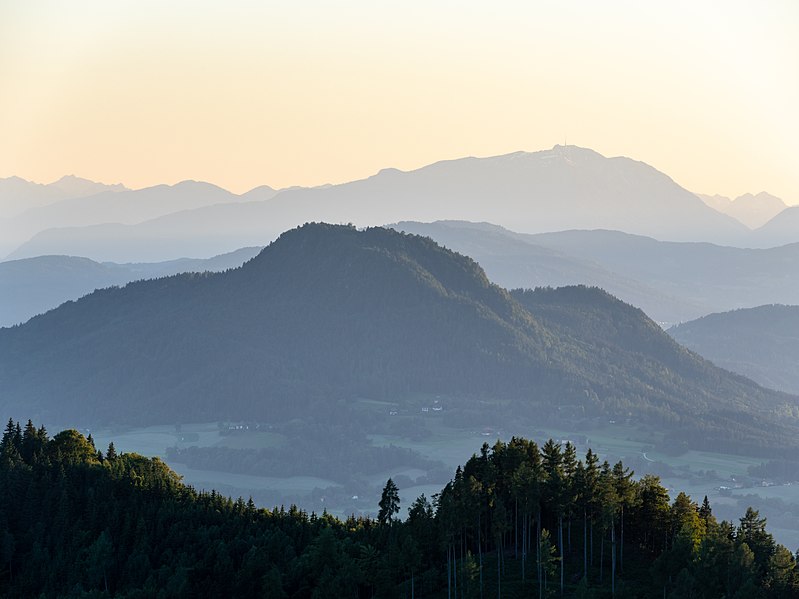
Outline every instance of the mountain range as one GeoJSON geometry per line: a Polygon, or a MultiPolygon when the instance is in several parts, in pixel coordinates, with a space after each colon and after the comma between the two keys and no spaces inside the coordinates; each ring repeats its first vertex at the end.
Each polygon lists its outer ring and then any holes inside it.
{"type": "Polygon", "coordinates": [[[431,223],[403,222],[391,226],[400,230],[430,237],[445,246],[474,258],[486,271],[490,279],[507,288],[557,286],[581,284],[601,287],[624,301],[639,307],[657,322],[672,324],[691,320],[710,313],[771,303],[799,304],[799,243],[768,249],[749,249],[720,246],[707,243],[665,242],[646,237],[605,230],[568,231],[535,235],[520,234],[491,224],[447,221],[431,223]]]}
{"type": "Polygon", "coordinates": [[[799,395],[799,306],[765,305],[758,307],[708,315],[696,320],[672,327],[668,331],[678,342],[711,360],[719,366],[744,375],[765,386],[799,395]]]}
{"type": "Polygon", "coordinates": [[[763,226],[755,231],[753,233],[750,243],[752,247],[767,247],[797,242],[797,231],[799,231],[799,206],[791,206],[778,214],[763,226]]]}
{"type": "Polygon", "coordinates": [[[157,261],[186,256],[208,256],[251,245],[263,245],[288,228],[315,221],[348,223],[364,226],[407,220],[428,221],[451,219],[491,222],[527,233],[594,228],[612,229],[674,241],[708,241],[732,245],[749,239],[751,231],[740,222],[707,206],[701,199],[649,165],[625,157],[607,158],[589,149],[572,146],[557,146],[547,151],[515,153],[487,158],[466,158],[444,161],[406,172],[388,168],[363,180],[314,188],[287,189],[267,198],[188,199],[177,209],[155,216],[139,212],[127,219],[113,218],[110,213],[91,212],[91,222],[42,220],[35,235],[27,222],[12,227],[34,235],[10,253],[9,259],[51,254],[81,255],[99,261],[157,261]]]}
{"type": "Polygon", "coordinates": [[[0,289],[4,290],[0,300],[0,328],[21,323],[36,315],[54,308],[66,301],[75,300],[98,289],[126,284],[135,280],[156,278],[184,272],[213,272],[237,267],[257,254],[262,248],[243,248],[233,252],[207,259],[182,259],[158,263],[99,263],[86,258],[66,256],[41,256],[33,258],[0,262],[0,289]]]}
{"type": "MultiPolygon", "coordinates": [[[[695,243],[661,242],[650,238],[608,231],[571,231],[539,236],[523,235],[492,224],[451,221],[424,223],[406,221],[391,226],[395,229],[430,237],[442,245],[473,258],[484,268],[491,280],[506,288],[558,287],[568,285],[585,285],[599,287],[642,310],[665,327],[712,313],[772,303],[799,304],[799,243],[771,249],[745,249],[695,243]]],[[[10,326],[102,287],[124,284],[139,279],[193,271],[218,270],[238,266],[255,252],[256,248],[246,248],[211,259],[183,259],[157,263],[118,264],[110,262],[100,263],[84,258],[49,256],[0,262],[0,287],[9,291],[0,296],[0,326],[10,326]]]]}
{"type": "MultiPolygon", "coordinates": [[[[88,227],[93,231],[114,229],[124,225],[131,225],[162,216],[209,205],[268,200],[278,192],[267,186],[262,186],[240,196],[208,183],[193,181],[184,181],[174,185],[159,185],[138,190],[115,189],[72,197],[42,206],[34,207],[0,221],[4,248],[21,244],[42,231],[49,231],[50,235],[60,236],[65,229],[88,227]]],[[[64,252],[56,246],[53,251],[38,252],[22,256],[16,251],[11,257],[27,257],[58,254],[92,256],[90,252],[64,252]]],[[[112,235],[105,238],[105,243],[112,248],[119,242],[112,235]]]]}
{"type": "Polygon", "coordinates": [[[71,175],[67,175],[50,184],[40,184],[25,180],[19,177],[0,178],[0,219],[12,217],[27,210],[55,203],[62,200],[89,196],[108,191],[116,192],[127,191],[126,187],[120,184],[108,185],[92,181],[71,175]]]}
{"type": "Polygon", "coordinates": [[[708,195],[698,194],[701,199],[709,206],[736,219],[752,229],[761,227],[788,207],[782,199],[762,191],[755,195],[748,193],[733,199],[719,195],[708,195]]]}
{"type": "Polygon", "coordinates": [[[238,419],[278,421],[314,414],[338,419],[356,397],[395,402],[420,394],[445,395],[450,409],[475,423],[487,418],[507,422],[612,418],[656,427],[673,442],[730,451],[754,451],[795,446],[797,398],[759,387],[745,378],[720,369],[678,345],[641,311],[598,290],[582,287],[509,293],[490,282],[478,264],[425,238],[380,228],[359,231],[352,227],[315,224],[288,231],[242,267],[219,273],[183,274],[94,292],[11,329],[0,329],[0,408],[6,413],[29,413],[44,421],[141,424],[238,419]]]}

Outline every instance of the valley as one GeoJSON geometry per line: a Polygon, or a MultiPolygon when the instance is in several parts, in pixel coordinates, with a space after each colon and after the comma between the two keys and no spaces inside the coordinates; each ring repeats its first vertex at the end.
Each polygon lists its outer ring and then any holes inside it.
{"type": "Polygon", "coordinates": [[[414,439],[399,434],[381,433],[368,434],[366,443],[379,447],[395,446],[407,449],[430,461],[430,469],[401,465],[368,475],[354,471],[349,479],[333,480],[310,475],[311,468],[301,462],[294,466],[296,474],[289,476],[273,476],[267,471],[244,474],[225,470],[199,470],[171,458],[175,448],[229,448],[255,450],[274,447],[289,440],[271,432],[244,430],[229,435],[225,427],[247,425],[227,423],[182,424],[179,431],[172,425],[125,429],[98,429],[91,432],[99,448],[114,442],[118,451],[128,451],[164,459],[183,478],[183,482],[200,490],[214,489],[232,497],[252,497],[259,505],[270,506],[296,504],[302,509],[319,512],[325,510],[341,518],[356,515],[376,515],[380,491],[386,479],[391,478],[398,484],[402,506],[407,506],[421,494],[431,497],[448,482],[454,469],[464,464],[482,443],[494,444],[497,440],[508,441],[514,436],[533,439],[542,444],[548,438],[572,442],[581,454],[590,447],[604,460],[614,463],[621,460],[634,471],[636,479],[648,473],[659,476],[672,497],[682,491],[697,499],[707,496],[717,517],[735,520],[744,508],[752,506],[768,519],[770,529],[778,541],[788,547],[799,547],[799,523],[794,516],[799,510],[799,480],[792,484],[766,480],[749,474],[748,469],[763,462],[762,458],[705,451],[688,450],[678,454],[662,452],[655,447],[662,435],[650,428],[606,423],[584,428],[512,425],[463,428],[447,424],[446,417],[431,417],[425,421],[426,438],[414,439]]]}

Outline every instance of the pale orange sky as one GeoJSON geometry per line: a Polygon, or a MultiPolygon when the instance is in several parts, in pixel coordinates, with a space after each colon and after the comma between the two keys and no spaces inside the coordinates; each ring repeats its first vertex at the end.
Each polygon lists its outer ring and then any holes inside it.
{"type": "Polygon", "coordinates": [[[220,1],[6,0],[0,4],[0,178],[13,175],[44,183],[68,174],[135,187],[193,179],[206,180],[240,193],[262,183],[277,187],[341,182],[371,175],[383,167],[414,168],[442,159],[544,149],[563,141],[648,162],[692,191],[732,196],[764,190],[799,204],[799,1],[674,1],[658,3],[634,1],[416,2],[339,2],[299,0],[284,3],[220,1]]]}

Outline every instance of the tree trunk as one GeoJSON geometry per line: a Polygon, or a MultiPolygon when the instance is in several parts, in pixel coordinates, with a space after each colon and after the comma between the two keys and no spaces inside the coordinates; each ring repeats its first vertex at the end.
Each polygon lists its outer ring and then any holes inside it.
{"type": "Polygon", "coordinates": [[[615,596],[615,586],[616,564],[616,548],[615,527],[615,523],[612,523],[611,530],[611,567],[612,577],[611,581],[612,595],[615,596]]]}
{"type": "Polygon", "coordinates": [[[447,550],[447,559],[446,557],[447,565],[447,599],[452,599],[451,594],[451,564],[450,559],[451,545],[448,545],[447,550]]]}
{"type": "Polygon", "coordinates": [[[571,516],[570,516],[567,522],[568,531],[567,544],[567,550],[570,555],[571,553],[571,531],[572,523],[571,516]]]}
{"type": "Polygon", "coordinates": [[[514,512],[514,533],[515,539],[514,543],[515,545],[514,554],[514,558],[518,560],[518,499],[515,499],[514,512]]]}
{"type": "Polygon", "coordinates": [[[481,516],[479,511],[478,514],[478,542],[479,564],[480,598],[483,599],[483,565],[482,554],[481,531],[481,516]]]}
{"type": "Polygon", "coordinates": [[[620,541],[619,562],[619,568],[622,573],[623,571],[623,561],[624,539],[624,507],[622,503],[621,508],[621,537],[620,541]]]}
{"type": "Polygon", "coordinates": [[[604,533],[599,537],[601,538],[600,545],[600,560],[599,564],[600,572],[600,585],[603,581],[603,572],[604,550],[604,533]]]}
{"type": "Polygon", "coordinates": [[[584,557],[584,576],[587,583],[588,577],[588,552],[587,521],[587,512],[585,508],[584,509],[584,557]]]}
{"type": "Polygon", "coordinates": [[[539,597],[543,596],[542,578],[541,561],[540,549],[541,539],[541,535],[540,518],[541,520],[540,508],[539,508],[536,522],[537,534],[536,554],[537,562],[537,576],[539,583],[539,597]]]}
{"type": "Polygon", "coordinates": [[[522,518],[522,555],[521,574],[522,582],[526,581],[525,580],[525,574],[526,552],[526,545],[527,523],[527,514],[525,513],[522,518]]]}
{"type": "Polygon", "coordinates": [[[458,599],[458,550],[456,545],[452,545],[452,579],[453,587],[455,591],[455,599],[458,599]]]}
{"type": "Polygon", "coordinates": [[[564,590],[564,571],[565,565],[563,539],[563,519],[561,514],[558,518],[559,536],[560,568],[560,586],[561,596],[563,596],[564,590]]]}
{"type": "Polygon", "coordinates": [[[466,543],[465,526],[464,526],[461,533],[461,545],[460,549],[461,553],[461,585],[460,583],[461,590],[461,597],[465,597],[466,584],[465,579],[466,573],[465,569],[466,559],[466,549],[465,547],[466,543]]]}
{"type": "Polygon", "coordinates": [[[502,577],[500,560],[501,558],[501,550],[500,546],[501,542],[501,536],[497,540],[497,568],[498,582],[497,586],[498,594],[498,599],[501,599],[501,575],[502,577]]]}

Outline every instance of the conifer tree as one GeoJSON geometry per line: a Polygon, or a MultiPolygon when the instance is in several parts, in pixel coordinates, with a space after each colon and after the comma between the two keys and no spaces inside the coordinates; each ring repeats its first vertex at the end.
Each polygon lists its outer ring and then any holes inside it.
{"type": "Polygon", "coordinates": [[[400,501],[398,488],[392,479],[389,477],[382,492],[379,503],[378,522],[383,525],[389,524],[393,521],[394,517],[400,510],[400,501]]]}

